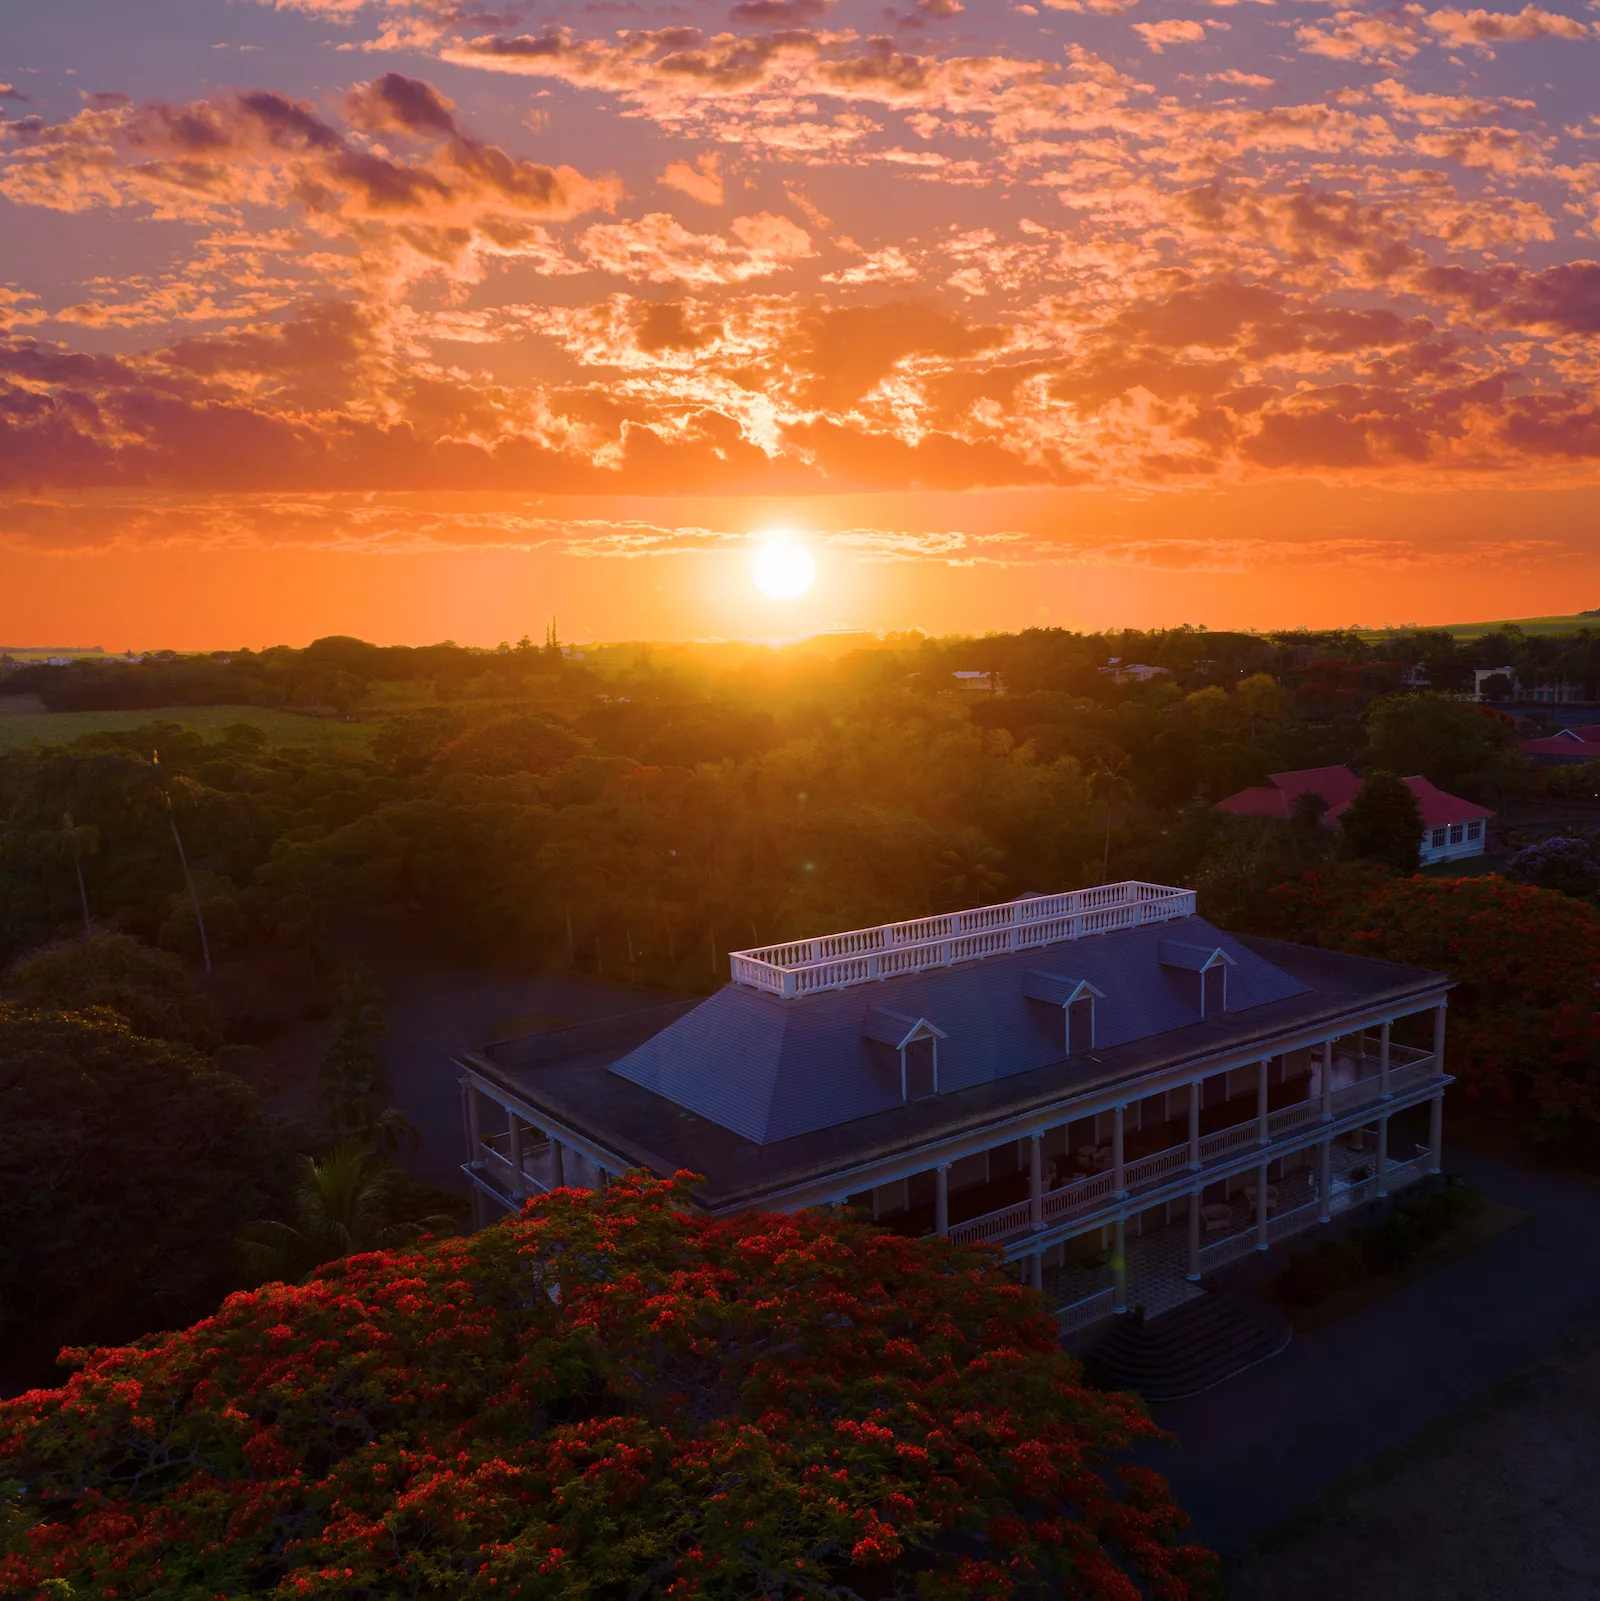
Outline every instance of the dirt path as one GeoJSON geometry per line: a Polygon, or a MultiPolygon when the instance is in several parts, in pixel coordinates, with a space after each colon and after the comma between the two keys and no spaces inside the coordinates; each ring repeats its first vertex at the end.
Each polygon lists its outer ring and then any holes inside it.
{"type": "Polygon", "coordinates": [[[1355,1594],[1367,1601],[1592,1601],[1600,1592],[1600,1522],[1593,1499],[1600,1476],[1600,1341],[1590,1335],[1510,1379],[1457,1415],[1336,1485],[1261,1551],[1243,1560],[1231,1576],[1228,1601],[1343,1601],[1355,1594]]]}

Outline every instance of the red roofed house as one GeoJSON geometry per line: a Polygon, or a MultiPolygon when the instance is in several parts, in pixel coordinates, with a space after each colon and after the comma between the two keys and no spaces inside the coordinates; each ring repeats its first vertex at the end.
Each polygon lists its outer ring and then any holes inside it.
{"type": "Polygon", "coordinates": [[[1519,741],[1520,748],[1525,756],[1538,765],[1559,765],[1600,759],[1600,724],[1562,728],[1555,735],[1519,741]]]}
{"type": "MultiPolygon", "coordinates": [[[[1295,798],[1307,792],[1321,796],[1329,804],[1322,821],[1333,826],[1362,788],[1364,781],[1347,767],[1341,766],[1272,774],[1267,785],[1245,789],[1215,804],[1214,810],[1245,816],[1267,816],[1288,821],[1295,798]]],[[[1425,827],[1420,847],[1420,860],[1423,865],[1483,854],[1491,811],[1479,804],[1442,792],[1425,777],[1413,776],[1404,779],[1419,803],[1425,827]]]]}

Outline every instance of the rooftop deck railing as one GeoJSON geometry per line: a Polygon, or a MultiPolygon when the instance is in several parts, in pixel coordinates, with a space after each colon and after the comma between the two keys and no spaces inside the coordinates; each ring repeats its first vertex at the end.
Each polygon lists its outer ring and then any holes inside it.
{"type": "Polygon", "coordinates": [[[877,981],[886,978],[1193,915],[1196,905],[1194,892],[1136,880],[1096,888],[1028,898],[946,915],[874,927],[809,940],[730,953],[730,971],[734,981],[787,998],[877,981]]]}

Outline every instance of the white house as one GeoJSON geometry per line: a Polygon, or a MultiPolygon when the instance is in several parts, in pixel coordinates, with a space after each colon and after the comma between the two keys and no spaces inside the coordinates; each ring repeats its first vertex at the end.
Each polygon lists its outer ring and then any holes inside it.
{"type": "Polygon", "coordinates": [[[1201,1296],[1206,1277],[1440,1170],[1447,978],[1441,974],[1293,944],[1230,935],[1197,916],[1191,891],[1132,881],[731,954],[732,981],[710,998],[486,1047],[459,1056],[469,1178],[480,1224],[564,1183],[598,1187],[630,1168],[701,1174],[692,1199],[710,1215],[852,1204],[893,1230],[991,1243],[1025,1280],[1049,1293],[1065,1331],[1086,1328],[1139,1305],[1152,1317],[1201,1296]]]}

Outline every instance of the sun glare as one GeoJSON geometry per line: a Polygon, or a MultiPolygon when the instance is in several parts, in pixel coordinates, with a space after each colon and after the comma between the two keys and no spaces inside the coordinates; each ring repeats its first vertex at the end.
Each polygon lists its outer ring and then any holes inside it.
{"type": "Polygon", "coordinates": [[[793,536],[783,532],[767,535],[753,557],[752,575],[755,586],[764,595],[775,600],[793,600],[804,594],[811,588],[815,575],[815,564],[810,552],[793,536]]]}

